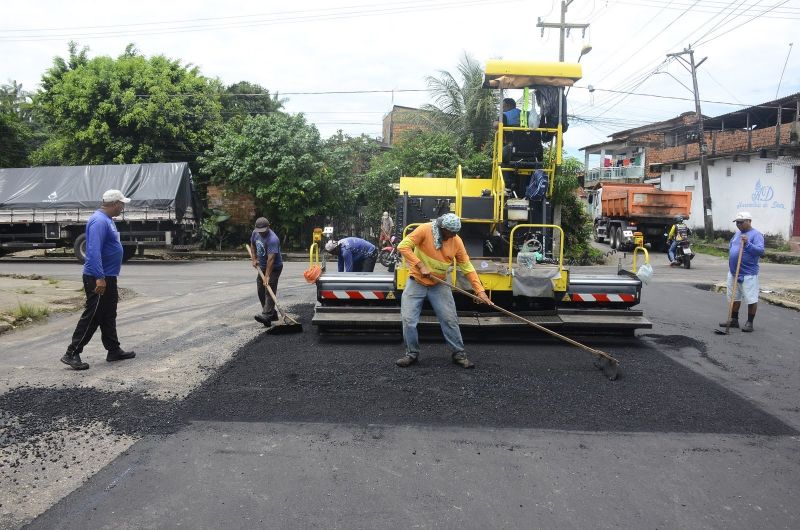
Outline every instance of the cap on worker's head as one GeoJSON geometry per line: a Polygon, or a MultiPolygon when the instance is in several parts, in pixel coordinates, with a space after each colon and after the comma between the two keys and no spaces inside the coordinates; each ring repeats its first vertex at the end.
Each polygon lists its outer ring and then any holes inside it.
{"type": "Polygon", "coordinates": [[[745,211],[741,211],[743,212],[738,212],[736,216],[733,221],[734,222],[742,220],[751,220],[752,222],[752,217],[750,213],[745,211]]]}
{"type": "Polygon", "coordinates": [[[259,233],[265,233],[269,228],[269,221],[264,217],[259,217],[255,223],[255,231],[259,233]]]}
{"type": "Polygon", "coordinates": [[[328,252],[332,252],[338,245],[338,241],[332,239],[328,241],[327,241],[325,245],[325,250],[328,252]]]}
{"type": "Polygon", "coordinates": [[[455,214],[451,213],[447,213],[438,218],[438,222],[439,226],[455,234],[459,232],[461,228],[461,219],[455,214]]]}
{"type": "Polygon", "coordinates": [[[116,202],[128,203],[132,200],[130,198],[126,198],[120,190],[112,189],[105,192],[102,197],[102,202],[108,204],[116,202]]]}
{"type": "Polygon", "coordinates": [[[384,211],[383,213],[383,217],[388,219],[389,215],[388,211],[384,211]]]}

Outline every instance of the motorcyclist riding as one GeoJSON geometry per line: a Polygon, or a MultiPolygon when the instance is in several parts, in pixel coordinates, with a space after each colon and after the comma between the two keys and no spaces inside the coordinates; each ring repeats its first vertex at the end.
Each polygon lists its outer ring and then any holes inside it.
{"type": "Polygon", "coordinates": [[[678,215],[673,218],[675,222],[669,231],[667,243],[669,244],[668,255],[671,266],[678,266],[680,265],[676,260],[676,250],[678,243],[688,237],[691,233],[691,231],[686,224],[683,223],[684,219],[682,215],[678,215]]]}

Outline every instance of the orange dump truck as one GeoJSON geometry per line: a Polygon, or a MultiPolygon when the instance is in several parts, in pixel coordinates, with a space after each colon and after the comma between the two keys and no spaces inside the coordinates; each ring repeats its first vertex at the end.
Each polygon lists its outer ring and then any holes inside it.
{"type": "Polygon", "coordinates": [[[631,249],[634,245],[634,232],[641,232],[644,236],[645,244],[654,249],[663,249],[666,242],[665,234],[678,214],[688,219],[691,211],[692,191],[661,191],[651,184],[605,183],[599,184],[596,188],[587,190],[589,206],[594,222],[594,239],[599,242],[608,241],[612,248],[623,250],[631,249]]]}

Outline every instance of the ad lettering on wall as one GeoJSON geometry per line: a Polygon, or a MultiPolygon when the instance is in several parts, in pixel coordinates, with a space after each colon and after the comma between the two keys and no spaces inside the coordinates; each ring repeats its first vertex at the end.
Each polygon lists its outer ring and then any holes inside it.
{"type": "Polygon", "coordinates": [[[738,210],[763,208],[766,209],[786,209],[784,203],[774,200],[774,190],[772,186],[768,186],[762,185],[761,180],[758,179],[750,196],[749,200],[741,201],[738,202],[736,208],[738,210]]]}

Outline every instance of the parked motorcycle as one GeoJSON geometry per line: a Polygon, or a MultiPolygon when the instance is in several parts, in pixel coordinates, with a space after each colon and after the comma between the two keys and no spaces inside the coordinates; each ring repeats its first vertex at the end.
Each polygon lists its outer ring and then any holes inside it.
{"type": "Polygon", "coordinates": [[[402,258],[397,248],[400,239],[396,236],[392,236],[388,245],[380,249],[378,256],[378,262],[387,267],[390,272],[394,271],[396,264],[400,262],[402,258]]]}

